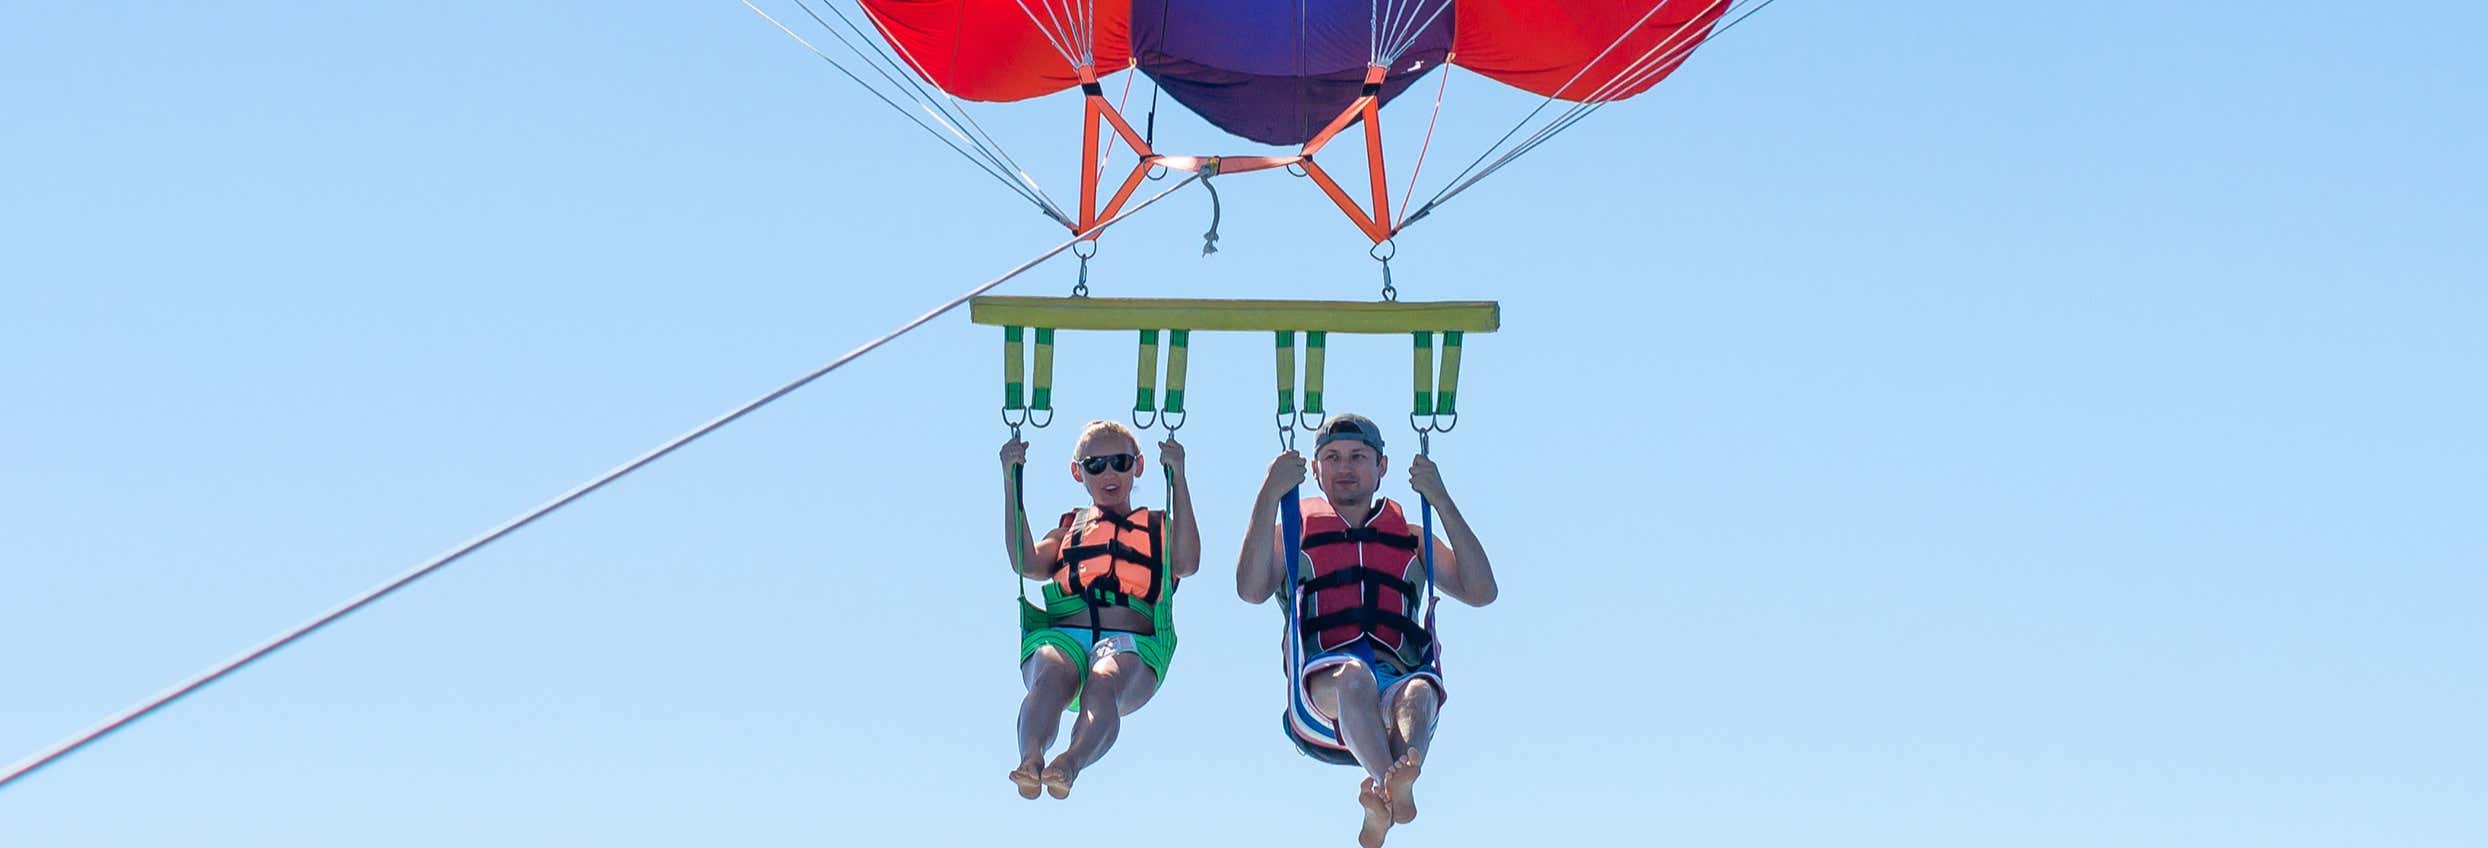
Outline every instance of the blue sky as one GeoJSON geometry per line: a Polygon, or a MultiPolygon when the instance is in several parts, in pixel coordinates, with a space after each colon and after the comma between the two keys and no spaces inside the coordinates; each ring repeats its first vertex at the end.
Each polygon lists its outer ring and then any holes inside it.
{"type": "MultiPolygon", "coordinates": [[[[2464,4],[1872,5],[1786,2],[1728,35],[1651,95],[1608,109],[1411,229],[1393,268],[1409,299],[1501,299],[1506,330],[1470,341],[1462,424],[1435,452],[1503,574],[1500,603],[1444,612],[1452,694],[1418,820],[1393,845],[2476,845],[2486,841],[2480,599],[2488,588],[2488,390],[2482,11],[2464,4]]],[[[1059,240],[1058,231],[736,4],[399,4],[333,8],[240,2],[24,7],[0,33],[0,390],[0,760],[42,747],[807,369],[1059,240]]],[[[1266,338],[1196,339],[1189,444],[1210,557],[1181,604],[1183,647],[1166,687],[1069,802],[1024,803],[1010,792],[1013,625],[995,533],[995,335],[956,315],[0,795],[0,845],[1006,844],[1097,826],[1202,846],[1349,843],[1353,777],[1298,757],[1278,736],[1277,614],[1232,600],[1229,558],[1269,454],[1266,338]]],[[[1207,196],[1181,192],[1107,238],[1091,279],[1100,295],[1370,299],[1378,278],[1355,232],[1300,180],[1264,173],[1221,180],[1221,253],[1199,257],[1207,196]]],[[[1455,75],[1422,186],[1435,186],[1534,103],[1468,74],[1455,75]]],[[[977,113],[1057,195],[1069,193],[1077,104],[1055,99],[977,113]]],[[[1130,391],[1129,340],[1066,338],[1059,400],[1070,418],[1119,416],[1130,391]]],[[[1395,415],[1406,394],[1403,340],[1334,342],[1332,405],[1395,415]]],[[[1197,122],[1161,112],[1163,148],[1233,151],[1197,122]]],[[[1424,131],[1423,88],[1385,121],[1401,163],[1424,131]]],[[[1072,484],[1037,475],[1030,496],[1040,512],[1071,506],[1072,484]]],[[[1073,269],[1049,264],[1006,291],[1060,294],[1073,269]]],[[[1068,453],[1068,426],[1037,436],[1038,457],[1068,453]]]]}

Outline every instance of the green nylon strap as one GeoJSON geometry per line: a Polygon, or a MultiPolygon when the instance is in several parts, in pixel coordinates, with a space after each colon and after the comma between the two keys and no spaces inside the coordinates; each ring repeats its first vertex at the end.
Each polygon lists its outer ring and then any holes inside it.
{"type": "Polygon", "coordinates": [[[1167,353],[1166,374],[1165,412],[1182,415],[1186,377],[1188,366],[1188,352],[1189,330],[1169,330],[1169,349],[1167,353]]]}
{"type": "Polygon", "coordinates": [[[1022,328],[1014,326],[1004,327],[1004,359],[1005,389],[1004,410],[1017,410],[1025,408],[1023,397],[1024,369],[1024,360],[1022,340],[1022,328]]]}
{"type": "Polygon", "coordinates": [[[1454,330],[1444,332],[1441,359],[1441,375],[1438,382],[1436,408],[1438,413],[1444,415],[1456,415],[1456,399],[1462,348],[1462,332],[1454,330]]]}
{"type": "Polygon", "coordinates": [[[1295,396],[1296,378],[1295,334],[1291,331],[1276,331],[1278,414],[1283,416],[1292,415],[1296,412],[1295,396]]]}
{"type": "Polygon", "coordinates": [[[1430,416],[1434,414],[1434,362],[1433,333],[1429,331],[1415,331],[1413,354],[1414,364],[1413,375],[1414,391],[1413,414],[1419,416],[1430,416]]]}
{"type": "Polygon", "coordinates": [[[1138,412],[1150,412],[1156,409],[1156,388],[1158,364],[1158,330],[1140,330],[1139,335],[1139,345],[1136,398],[1134,410],[1138,412]]]}
{"type": "Polygon", "coordinates": [[[1054,330],[1050,328],[1036,328],[1034,332],[1035,358],[1030,407],[1036,410],[1047,411],[1052,410],[1051,399],[1054,365],[1054,330]]]}
{"type": "Polygon", "coordinates": [[[1323,398],[1326,357],[1326,331],[1310,331],[1306,333],[1304,392],[1304,412],[1318,417],[1324,413],[1323,398]]]}

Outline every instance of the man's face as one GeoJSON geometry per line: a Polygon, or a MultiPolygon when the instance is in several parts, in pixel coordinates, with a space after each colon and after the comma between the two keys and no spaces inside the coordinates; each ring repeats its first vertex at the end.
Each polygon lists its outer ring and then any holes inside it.
{"type": "Polygon", "coordinates": [[[1142,468],[1138,448],[1131,440],[1112,433],[1104,433],[1082,443],[1071,466],[1074,478],[1084,484],[1094,504],[1117,505],[1128,502],[1133,480],[1140,475],[1142,468]],[[1115,470],[1113,457],[1123,457],[1126,469],[1115,470]],[[1099,468],[1093,472],[1084,467],[1084,461],[1099,468]]]}
{"type": "Polygon", "coordinates": [[[1326,498],[1334,502],[1361,502],[1371,498],[1377,491],[1388,466],[1387,458],[1363,441],[1341,440],[1324,445],[1317,450],[1314,467],[1314,475],[1326,498]]]}

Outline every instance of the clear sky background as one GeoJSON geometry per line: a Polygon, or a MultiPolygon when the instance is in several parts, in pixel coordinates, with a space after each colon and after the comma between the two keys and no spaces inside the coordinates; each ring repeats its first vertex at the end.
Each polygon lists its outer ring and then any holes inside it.
{"type": "MultiPolygon", "coordinates": [[[[1444,612],[1452,696],[1406,846],[2488,845],[2488,626],[2488,384],[2488,90],[2472,3],[1783,3],[1722,38],[1651,95],[1608,109],[1409,231],[1394,269],[1409,299],[1501,299],[1506,330],[1470,342],[1460,428],[1435,453],[1501,570],[1502,601],[1444,612]]],[[[1060,240],[1059,231],[735,3],[16,4],[0,31],[0,761],[31,753],[787,379],[1060,240]]],[[[1209,561],[1181,602],[1183,647],[1165,688],[1068,802],[1022,802],[1011,792],[1014,622],[997,534],[997,334],[955,315],[0,795],[0,846],[1059,845],[1107,837],[1210,846],[1350,843],[1354,773],[1304,760],[1281,739],[1276,611],[1235,601],[1228,583],[1249,497],[1273,451],[1266,337],[1202,336],[1193,349],[1190,445],[1209,561]]],[[[1199,257],[1209,198],[1187,189],[1113,232],[1094,267],[1100,295],[1371,299],[1379,279],[1359,237],[1304,181],[1271,172],[1224,179],[1221,253],[1199,257]]],[[[1062,342],[1062,424],[1035,437],[1038,457],[1061,459],[1079,419],[1122,416],[1131,389],[1130,339],[1084,334],[1062,342]]],[[[1420,185],[1432,189],[1536,101],[1460,72],[1420,185]]],[[[977,112],[1058,197],[1075,187],[1076,101],[1055,99],[977,112]]],[[[1393,420],[1407,401],[1405,340],[1373,337],[1333,345],[1332,404],[1393,420]]],[[[1158,136],[1174,152],[1247,152],[1167,104],[1158,136]]],[[[1430,79],[1385,121],[1402,164],[1422,136],[1430,79]]],[[[1030,489],[1040,515],[1072,506],[1079,490],[1042,467],[1030,489]]],[[[1053,263],[1005,291],[1062,294],[1074,269],[1053,263]]]]}

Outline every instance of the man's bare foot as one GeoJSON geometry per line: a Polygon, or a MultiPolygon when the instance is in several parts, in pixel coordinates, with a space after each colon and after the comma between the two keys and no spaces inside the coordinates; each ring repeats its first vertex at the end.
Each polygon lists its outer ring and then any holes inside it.
{"type": "Polygon", "coordinates": [[[1418,749],[1412,747],[1386,771],[1383,796],[1392,814],[1393,823],[1404,824],[1410,822],[1417,816],[1417,809],[1413,800],[1413,785],[1420,774],[1424,754],[1418,749]]]}
{"type": "Polygon", "coordinates": [[[1078,775],[1078,770],[1069,765],[1066,757],[1059,757],[1042,771],[1040,779],[1045,790],[1055,799],[1066,799],[1078,775]]]}
{"type": "Polygon", "coordinates": [[[1011,771],[1009,775],[1011,781],[1016,787],[1021,797],[1032,800],[1038,798],[1042,790],[1040,774],[1042,763],[1041,759],[1030,759],[1011,771]]]}
{"type": "Polygon", "coordinates": [[[1364,809],[1365,815],[1358,839],[1361,848],[1381,848],[1388,830],[1393,826],[1392,814],[1376,784],[1369,777],[1360,784],[1359,803],[1364,809]]]}

